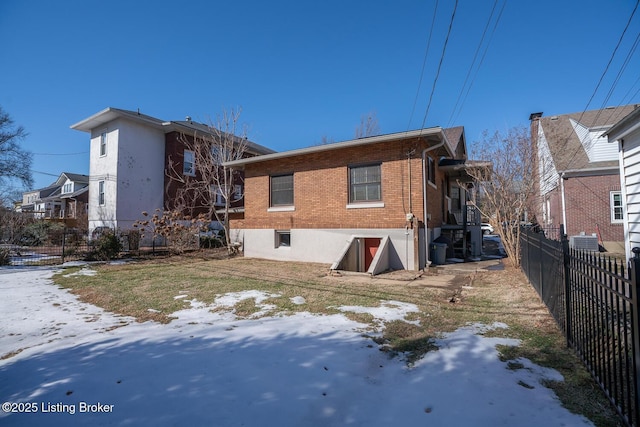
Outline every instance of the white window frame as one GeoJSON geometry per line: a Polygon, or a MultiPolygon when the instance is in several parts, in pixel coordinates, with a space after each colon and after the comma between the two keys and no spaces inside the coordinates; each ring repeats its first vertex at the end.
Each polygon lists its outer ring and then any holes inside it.
{"type": "Polygon", "coordinates": [[[610,191],[610,208],[611,224],[619,224],[624,222],[624,205],[622,197],[622,191],[610,191]],[[616,195],[619,196],[619,204],[616,206],[615,197],[616,195]],[[616,212],[620,213],[621,218],[616,218],[616,212]]]}
{"type": "Polygon", "coordinates": [[[185,149],[183,153],[183,174],[189,176],[195,176],[195,155],[194,151],[188,150],[185,149]],[[187,159],[189,156],[190,160],[188,161],[187,159]],[[191,165],[188,168],[187,165],[191,165]]]}
{"type": "Polygon", "coordinates": [[[98,203],[101,207],[105,205],[105,182],[106,181],[102,180],[98,182],[98,203]]]}
{"type": "Polygon", "coordinates": [[[242,185],[234,185],[234,191],[233,200],[236,201],[241,199],[242,197],[242,185]]]}
{"type": "Polygon", "coordinates": [[[62,193],[65,194],[74,192],[73,191],[73,183],[69,182],[63,185],[62,193]]]}
{"type": "Polygon", "coordinates": [[[349,207],[353,207],[362,204],[362,206],[375,207],[383,207],[382,170],[382,163],[369,163],[371,164],[354,165],[348,167],[348,198],[349,196],[348,205],[349,207]],[[369,168],[372,167],[377,167],[379,171],[380,181],[370,181],[359,183],[353,183],[352,172],[361,168],[369,168]],[[377,184],[379,197],[377,199],[369,198],[362,200],[354,200],[354,185],[363,185],[368,186],[377,184]]]}
{"type": "Polygon", "coordinates": [[[99,156],[102,157],[106,156],[107,152],[107,139],[108,141],[107,131],[103,131],[100,135],[99,156]]]}
{"type": "Polygon", "coordinates": [[[294,175],[292,172],[287,174],[283,174],[273,175],[269,177],[269,203],[270,209],[274,209],[283,208],[288,209],[294,206],[295,196],[295,192],[294,175]],[[291,203],[273,203],[273,178],[287,177],[291,176],[291,203]]]}

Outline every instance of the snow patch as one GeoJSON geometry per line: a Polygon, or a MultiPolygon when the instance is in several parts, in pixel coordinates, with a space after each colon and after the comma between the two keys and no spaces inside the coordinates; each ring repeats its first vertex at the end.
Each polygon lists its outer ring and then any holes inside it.
{"type": "Polygon", "coordinates": [[[363,313],[369,314],[373,316],[375,322],[382,328],[384,323],[396,320],[400,320],[410,324],[419,325],[419,321],[410,321],[405,318],[410,313],[415,313],[419,312],[418,307],[414,304],[397,301],[382,301],[379,307],[346,306],[337,307],[339,310],[344,312],[363,313]]]}

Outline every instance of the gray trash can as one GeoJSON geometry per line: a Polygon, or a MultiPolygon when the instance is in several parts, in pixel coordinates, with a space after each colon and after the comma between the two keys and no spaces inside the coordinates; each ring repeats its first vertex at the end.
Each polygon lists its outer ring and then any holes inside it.
{"type": "Polygon", "coordinates": [[[430,245],[430,258],[433,264],[439,265],[443,265],[446,261],[446,257],[447,245],[446,243],[437,243],[435,242],[430,245]]]}

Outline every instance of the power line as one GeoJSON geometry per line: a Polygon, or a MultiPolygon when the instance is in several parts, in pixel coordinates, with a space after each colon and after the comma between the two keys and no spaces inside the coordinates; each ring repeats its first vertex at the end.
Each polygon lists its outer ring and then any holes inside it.
{"type": "Polygon", "coordinates": [[[436,0],[435,5],[432,21],[427,42],[427,44],[420,74],[420,77],[416,94],[410,116],[409,122],[407,128],[407,132],[410,128],[413,117],[419,96],[425,68],[428,55],[430,48],[431,41],[437,13],[438,5],[438,0],[436,0]]]}
{"type": "Polygon", "coordinates": [[[423,120],[421,128],[422,129],[424,128],[426,121],[430,108],[435,90],[437,82],[441,69],[445,55],[455,16],[458,4],[458,0],[456,0],[452,14],[446,38],[444,44],[436,74],[433,84],[428,103],[423,120]]]}
{"type": "MultiPolygon", "coordinates": [[[[619,39],[607,64],[590,98],[585,107],[581,113],[577,121],[581,123],[584,115],[588,109],[600,86],[602,82],[612,63],[616,53],[621,44],[625,34],[628,29],[637,9],[640,4],[640,0],[637,0],[635,6],[619,39]]],[[[566,166],[566,170],[570,168],[580,150],[581,146],[579,146],[574,152],[566,166]]],[[[613,115],[616,110],[615,108],[609,118],[613,117],[613,115]]]]}
{"type": "Polygon", "coordinates": [[[496,31],[507,3],[507,0],[503,4],[497,17],[491,33],[488,40],[477,68],[476,68],[475,72],[458,110],[454,118],[450,120],[450,124],[453,123],[461,112],[471,89],[473,86],[477,77],[478,73],[481,68],[496,31]]]}
{"type": "Polygon", "coordinates": [[[447,126],[450,126],[454,115],[463,94],[471,73],[474,66],[482,45],[496,8],[498,1],[499,0],[495,0],[489,17],[485,26],[480,40],[474,54],[472,61],[457,99],[455,103],[447,126]]]}
{"type": "Polygon", "coordinates": [[[36,153],[32,152],[31,154],[41,156],[69,156],[78,155],[87,154],[90,152],[88,151],[83,151],[85,152],[67,153],[36,153]]]}
{"type": "Polygon", "coordinates": [[[621,35],[607,64],[591,96],[580,117],[587,111],[605,76],[611,64],[620,45],[635,13],[640,3],[640,0],[637,0],[636,4],[621,35]]]}
{"type": "Polygon", "coordinates": [[[53,174],[45,172],[38,171],[32,170],[31,172],[40,174],[50,176],[57,177],[61,175],[59,174],[53,174]]]}

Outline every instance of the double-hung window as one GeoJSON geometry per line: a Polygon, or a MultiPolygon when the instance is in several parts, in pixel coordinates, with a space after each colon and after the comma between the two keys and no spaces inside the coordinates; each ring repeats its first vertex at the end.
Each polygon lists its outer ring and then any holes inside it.
{"type": "Polygon", "coordinates": [[[293,173],[290,174],[280,175],[270,177],[270,206],[275,207],[294,206],[294,200],[293,173]]]}
{"type": "Polygon", "coordinates": [[[611,223],[622,223],[624,218],[623,206],[622,199],[622,193],[619,191],[612,191],[610,194],[611,223]]]}
{"type": "Polygon", "coordinates": [[[374,165],[355,166],[349,167],[349,203],[372,202],[379,202],[382,200],[381,185],[381,164],[372,164],[374,165]]]}
{"type": "Polygon", "coordinates": [[[98,200],[100,206],[105,205],[105,181],[99,181],[98,186],[99,184],[98,193],[98,200]]]}
{"type": "Polygon", "coordinates": [[[105,131],[101,133],[100,138],[100,146],[99,150],[100,152],[99,154],[101,157],[106,155],[107,145],[107,132],[105,131]]]}
{"type": "Polygon", "coordinates": [[[184,175],[195,176],[195,159],[194,152],[189,150],[184,150],[183,171],[184,175]]]}

